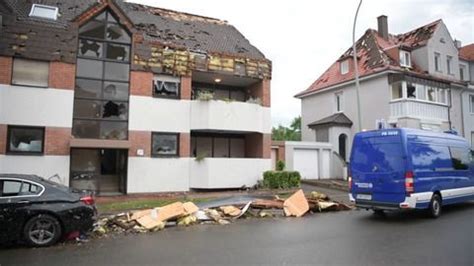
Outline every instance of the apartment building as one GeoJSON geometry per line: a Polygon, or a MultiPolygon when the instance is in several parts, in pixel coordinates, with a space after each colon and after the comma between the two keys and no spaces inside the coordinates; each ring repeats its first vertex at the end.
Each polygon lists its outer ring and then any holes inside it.
{"type": "Polygon", "coordinates": [[[211,18],[115,0],[82,0],[78,1],[56,0],[27,1],[1,0],[0,8],[0,172],[37,174],[47,178],[54,175],[63,183],[75,188],[91,190],[103,195],[180,191],[199,189],[234,188],[254,185],[261,176],[263,171],[271,168],[270,152],[271,138],[270,96],[271,62],[234,27],[225,21],[211,18]]]}
{"type": "MultiPolygon", "coordinates": [[[[468,86],[466,76],[467,68],[459,56],[460,42],[454,41],[442,20],[438,20],[403,34],[390,34],[388,28],[388,20],[386,16],[379,16],[377,30],[370,29],[356,42],[357,62],[360,81],[361,130],[369,130],[377,128],[381,123],[391,127],[406,127],[437,131],[453,130],[472,141],[474,118],[467,110],[469,98],[472,93],[472,87],[468,86]]],[[[307,141],[329,142],[344,160],[348,161],[353,137],[359,127],[354,72],[353,49],[351,48],[341,55],[309,88],[294,96],[302,100],[302,140],[307,141]]]]}

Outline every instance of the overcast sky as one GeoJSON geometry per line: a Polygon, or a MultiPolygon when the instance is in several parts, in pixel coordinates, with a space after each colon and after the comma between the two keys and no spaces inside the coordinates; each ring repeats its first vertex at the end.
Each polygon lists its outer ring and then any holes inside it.
{"type": "MultiPolygon", "coordinates": [[[[351,46],[353,17],[358,3],[358,0],[332,0],[328,1],[300,0],[287,1],[243,0],[233,1],[211,0],[131,0],[129,1],[226,20],[240,31],[269,59],[273,62],[272,95],[272,117],[273,125],[288,125],[292,119],[300,114],[300,101],[292,96],[306,89],[347,49],[351,46]]],[[[359,15],[356,31],[357,39],[369,28],[377,29],[376,17],[382,14],[387,15],[389,32],[393,34],[403,33],[441,18],[447,26],[453,39],[461,40],[463,45],[474,43],[474,0],[364,0],[359,15]]]]}

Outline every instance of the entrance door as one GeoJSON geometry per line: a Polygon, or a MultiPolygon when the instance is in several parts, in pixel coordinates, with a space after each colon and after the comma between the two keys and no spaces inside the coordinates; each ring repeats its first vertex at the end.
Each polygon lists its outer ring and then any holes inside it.
{"type": "Polygon", "coordinates": [[[71,177],[70,186],[77,189],[92,191],[101,195],[108,195],[125,194],[127,161],[127,150],[111,149],[71,149],[71,177]]]}

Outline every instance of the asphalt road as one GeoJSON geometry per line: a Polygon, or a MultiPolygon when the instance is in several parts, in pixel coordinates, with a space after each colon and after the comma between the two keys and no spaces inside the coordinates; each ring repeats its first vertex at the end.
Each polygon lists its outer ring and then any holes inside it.
{"type": "Polygon", "coordinates": [[[419,213],[392,214],[384,218],[378,218],[365,211],[352,211],[333,213],[316,214],[302,218],[274,218],[241,220],[228,226],[206,225],[183,228],[171,228],[161,232],[139,235],[132,235],[96,240],[80,245],[59,245],[51,248],[35,249],[17,247],[0,250],[0,265],[142,265],[303,265],[474,265],[474,202],[447,208],[438,220],[429,219],[419,213]]]}

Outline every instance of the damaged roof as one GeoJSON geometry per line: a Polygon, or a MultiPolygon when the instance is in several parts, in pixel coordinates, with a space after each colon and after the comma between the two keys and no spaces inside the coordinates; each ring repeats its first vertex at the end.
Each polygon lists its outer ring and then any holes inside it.
{"type": "Polygon", "coordinates": [[[73,1],[65,0],[0,0],[0,14],[3,18],[3,25],[0,29],[1,34],[0,43],[0,55],[13,56],[19,56],[33,59],[46,60],[57,60],[74,63],[77,44],[77,23],[74,22],[76,18],[95,7],[107,3],[111,3],[118,7],[122,12],[133,24],[133,29],[147,41],[159,43],[165,46],[177,47],[196,52],[225,54],[245,58],[250,58],[260,60],[266,60],[264,55],[255,47],[233,26],[222,20],[179,12],[116,0],[77,0],[73,1]],[[33,3],[59,7],[59,15],[57,20],[51,20],[39,18],[28,17],[33,3]]]}
{"type": "Polygon", "coordinates": [[[327,117],[311,123],[307,125],[310,128],[314,128],[324,126],[330,126],[334,125],[339,126],[346,126],[351,127],[353,123],[345,114],[341,112],[342,113],[336,113],[327,117]]]}
{"type": "MultiPolygon", "coordinates": [[[[400,66],[398,59],[398,52],[400,47],[406,49],[414,49],[426,45],[428,41],[433,35],[435,31],[443,20],[437,20],[433,22],[406,33],[395,35],[390,34],[387,40],[381,37],[376,30],[368,29],[360,39],[356,43],[358,69],[360,77],[384,71],[389,69],[413,73],[421,75],[427,75],[412,61],[412,68],[408,69],[400,66]]],[[[307,94],[349,81],[354,79],[353,54],[352,46],[335,62],[307,89],[297,94],[295,97],[303,97],[307,94]],[[340,69],[340,62],[349,58],[349,71],[345,74],[341,74],[340,69]]]]}
{"type": "Polygon", "coordinates": [[[460,48],[459,51],[459,55],[461,59],[468,61],[474,61],[474,43],[467,45],[460,48]]]}

